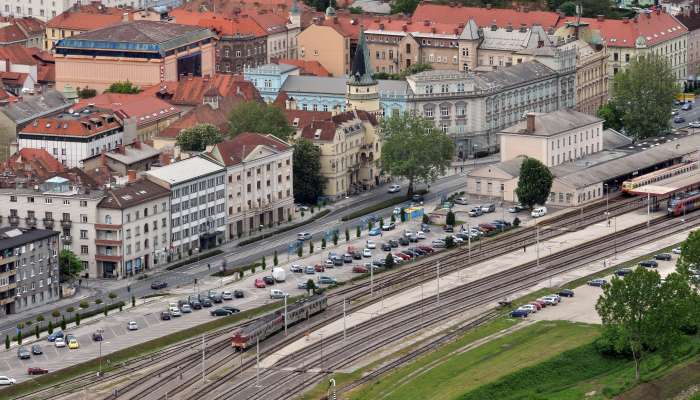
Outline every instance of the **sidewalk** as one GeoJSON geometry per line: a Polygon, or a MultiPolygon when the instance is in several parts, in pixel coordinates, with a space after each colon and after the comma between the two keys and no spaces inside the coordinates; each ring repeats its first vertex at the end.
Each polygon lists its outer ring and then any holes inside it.
{"type": "Polygon", "coordinates": [[[25,322],[28,320],[32,320],[35,324],[37,315],[43,315],[47,322],[51,317],[51,313],[53,310],[63,308],[90,296],[100,293],[96,289],[82,287],[73,297],[63,298],[55,302],[22,311],[21,313],[5,315],[2,320],[3,324],[10,323],[16,325],[21,322],[25,322]]]}

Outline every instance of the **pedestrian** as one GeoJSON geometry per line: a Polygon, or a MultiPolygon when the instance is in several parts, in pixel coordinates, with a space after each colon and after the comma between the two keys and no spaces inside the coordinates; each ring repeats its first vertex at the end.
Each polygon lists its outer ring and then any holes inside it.
{"type": "Polygon", "coordinates": [[[522,247],[524,248],[523,249],[524,253],[526,252],[526,245],[522,247]]]}
{"type": "Polygon", "coordinates": [[[210,271],[211,269],[211,267],[210,263],[207,263],[208,270],[210,271]]]}
{"type": "Polygon", "coordinates": [[[82,279],[79,279],[79,288],[82,284],[82,279]]]}

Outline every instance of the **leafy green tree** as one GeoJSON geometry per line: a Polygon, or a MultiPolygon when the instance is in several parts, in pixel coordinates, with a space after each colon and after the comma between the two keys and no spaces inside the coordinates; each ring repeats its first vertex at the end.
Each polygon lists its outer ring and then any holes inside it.
{"type": "Polygon", "coordinates": [[[520,203],[531,209],[537,204],[544,204],[548,198],[553,180],[553,176],[547,167],[538,160],[534,158],[526,157],[521,164],[520,174],[516,194],[520,203]]]}
{"type": "Polygon", "coordinates": [[[89,302],[87,300],[83,300],[79,302],[79,307],[83,309],[89,308],[89,302]]]}
{"type": "Polygon", "coordinates": [[[333,244],[337,246],[339,238],[337,232],[334,232],[333,234],[332,241],[333,239],[333,244]]]}
{"type": "Polygon", "coordinates": [[[294,197],[296,202],[302,203],[315,204],[322,194],[326,184],[326,180],[321,174],[320,149],[313,145],[311,141],[305,139],[301,139],[294,144],[293,161],[294,197]]]}
{"type": "Polygon", "coordinates": [[[184,151],[204,151],[208,145],[216,144],[222,141],[222,136],[218,129],[214,125],[206,123],[201,123],[190,128],[184,129],[177,135],[176,144],[184,151]]]}
{"type": "Polygon", "coordinates": [[[390,218],[390,222],[393,223],[397,222],[396,221],[396,218],[394,214],[392,213],[390,218]]]}
{"type": "Polygon", "coordinates": [[[603,295],[597,300],[596,309],[602,319],[604,332],[611,340],[615,350],[622,353],[629,352],[634,360],[635,378],[639,382],[641,363],[648,350],[653,349],[664,351],[670,349],[679,342],[682,333],[681,329],[688,320],[687,301],[676,296],[690,295],[691,290],[683,277],[675,273],[669,275],[663,284],[658,272],[644,268],[637,268],[623,279],[613,277],[611,283],[603,288],[603,295]]]}
{"type": "Polygon", "coordinates": [[[391,3],[391,14],[398,13],[412,14],[415,10],[419,3],[419,0],[396,0],[391,3]]]}
{"type": "Polygon", "coordinates": [[[356,226],[356,238],[360,238],[361,234],[361,228],[358,224],[358,226],[356,226]]]}
{"type": "Polygon", "coordinates": [[[313,241],[309,241],[309,254],[313,254],[314,250],[314,246],[313,241]]]}
{"type": "Polygon", "coordinates": [[[456,217],[454,213],[451,210],[447,213],[446,218],[446,225],[450,225],[454,226],[456,221],[456,217]]]}
{"type": "Polygon", "coordinates": [[[448,248],[452,248],[456,246],[454,239],[451,235],[445,237],[445,247],[448,248]]]}
{"type": "Polygon", "coordinates": [[[350,240],[350,233],[348,228],[346,226],[345,233],[345,238],[346,242],[349,242],[350,240]]]}
{"type": "Polygon", "coordinates": [[[40,330],[39,325],[35,325],[35,337],[38,339],[40,336],[40,330]]]}
{"type": "Polygon", "coordinates": [[[348,8],[348,11],[352,14],[363,14],[363,9],[359,7],[352,7],[352,6],[348,8]]]}
{"type": "Polygon", "coordinates": [[[76,326],[79,326],[81,322],[81,317],[79,312],[77,312],[75,316],[75,322],[76,326]]]}
{"type": "Polygon", "coordinates": [[[135,296],[133,296],[131,297],[132,307],[135,307],[135,296]]]}
{"type": "Polygon", "coordinates": [[[275,267],[278,266],[278,262],[279,263],[277,250],[274,251],[273,260],[273,264],[275,267]]]}
{"type": "Polygon", "coordinates": [[[47,329],[48,334],[52,334],[53,332],[53,323],[51,320],[48,322],[47,329]]]}
{"type": "Polygon", "coordinates": [[[454,153],[454,142],[446,135],[436,128],[431,120],[405,113],[399,113],[383,119],[381,123],[381,129],[384,142],[381,155],[381,165],[385,172],[395,177],[403,177],[409,181],[407,192],[409,196],[413,194],[415,181],[431,182],[444,173],[451,163],[454,153]]]}
{"type": "Polygon", "coordinates": [[[133,94],[138,93],[142,90],[139,87],[135,86],[128,80],[124,81],[120,81],[112,83],[108,89],[104,91],[107,92],[112,93],[133,94]]]}
{"type": "Polygon", "coordinates": [[[45,320],[44,316],[42,315],[38,315],[36,318],[37,323],[40,324],[45,320]]]}
{"type": "Polygon", "coordinates": [[[66,320],[64,314],[61,319],[60,325],[62,330],[66,331],[66,320]]]}
{"type": "Polygon", "coordinates": [[[17,335],[17,344],[20,345],[22,344],[23,334],[21,330],[18,330],[17,335]]]}
{"type": "Polygon", "coordinates": [[[11,344],[10,341],[9,335],[6,335],[5,344],[5,348],[8,349],[9,349],[11,344]]]}
{"type": "Polygon", "coordinates": [[[109,298],[112,302],[118,297],[116,293],[112,292],[109,292],[108,296],[109,298]]]}
{"type": "Polygon", "coordinates": [[[310,295],[313,294],[316,288],[316,285],[313,279],[308,279],[306,285],[306,289],[310,295]]]}
{"type": "Polygon", "coordinates": [[[619,110],[626,133],[638,139],[655,136],[664,131],[668,128],[674,98],[679,89],[678,84],[667,58],[653,53],[632,59],[629,65],[614,77],[612,88],[612,102],[615,109],[619,110]]]}
{"type": "Polygon", "coordinates": [[[61,281],[65,281],[77,277],[82,269],[82,265],[80,260],[72,251],[67,249],[62,249],[59,254],[59,265],[61,277],[61,281]]]}
{"type": "Polygon", "coordinates": [[[562,12],[564,12],[566,16],[574,16],[576,13],[576,4],[570,1],[561,4],[559,8],[562,12]]]}
{"type": "Polygon", "coordinates": [[[385,258],[385,268],[389,269],[394,267],[395,263],[393,255],[391,253],[387,253],[386,257],[385,258]]]}
{"type": "Polygon", "coordinates": [[[326,241],[325,236],[323,239],[322,237],[321,244],[321,248],[324,249],[326,248],[326,241]]]}
{"type": "Polygon", "coordinates": [[[372,230],[373,226],[373,223],[370,219],[367,223],[367,229],[368,231],[372,230]]]}
{"type": "Polygon", "coordinates": [[[263,270],[265,270],[267,266],[266,261],[266,259],[264,255],[262,256],[261,265],[263,270]]]}
{"type": "Polygon", "coordinates": [[[106,304],[103,307],[103,312],[104,316],[108,316],[108,308],[106,304]]]}
{"type": "Polygon", "coordinates": [[[300,259],[303,255],[303,248],[300,244],[297,248],[297,254],[299,258],[300,256],[300,259]]]}
{"type": "Polygon", "coordinates": [[[229,116],[229,135],[232,137],[244,132],[253,132],[258,133],[271,134],[282,140],[287,140],[294,132],[281,109],[272,105],[251,101],[237,104],[232,110],[229,116]]]}
{"type": "Polygon", "coordinates": [[[622,118],[622,114],[615,106],[612,102],[608,102],[602,105],[598,110],[597,115],[604,120],[604,129],[613,129],[617,131],[621,131],[623,127],[622,118]]]}
{"type": "Polygon", "coordinates": [[[700,230],[696,230],[691,232],[681,246],[681,254],[678,259],[676,264],[676,268],[679,273],[690,281],[695,287],[700,289],[700,281],[694,278],[695,274],[700,273],[700,245],[700,230]]]}

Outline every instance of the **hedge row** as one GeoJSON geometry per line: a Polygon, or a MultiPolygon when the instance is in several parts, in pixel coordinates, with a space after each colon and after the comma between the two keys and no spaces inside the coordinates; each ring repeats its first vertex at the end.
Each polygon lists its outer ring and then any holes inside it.
{"type": "Polygon", "coordinates": [[[224,271],[218,271],[210,275],[216,277],[222,277],[229,276],[233,275],[237,273],[243,273],[247,270],[254,271],[258,267],[262,265],[261,262],[256,262],[251,264],[238,267],[231,268],[224,271]]]}
{"type": "Polygon", "coordinates": [[[268,233],[240,241],[237,246],[242,246],[257,242],[270,237],[274,235],[296,229],[314,221],[325,216],[330,213],[330,209],[325,209],[315,214],[314,216],[307,220],[293,225],[290,225],[268,233]]]}

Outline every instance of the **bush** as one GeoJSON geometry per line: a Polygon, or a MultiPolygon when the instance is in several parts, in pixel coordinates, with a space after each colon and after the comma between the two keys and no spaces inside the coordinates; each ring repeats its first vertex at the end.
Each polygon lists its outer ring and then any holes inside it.
{"type": "MultiPolygon", "coordinates": [[[[97,309],[88,311],[82,313],[82,318],[88,318],[99,314],[103,312],[103,310],[97,309]]],[[[109,305],[105,305],[105,309],[111,310],[119,308],[119,307],[124,305],[124,301],[119,301],[117,302],[109,305]]]]}
{"type": "Polygon", "coordinates": [[[112,292],[111,291],[108,295],[108,297],[111,299],[109,300],[113,300],[118,297],[116,293],[112,292]]]}
{"type": "Polygon", "coordinates": [[[323,239],[322,237],[321,244],[321,248],[324,249],[328,246],[327,245],[325,237],[323,239]]]}
{"type": "Polygon", "coordinates": [[[5,348],[8,349],[9,349],[11,344],[10,341],[9,335],[6,335],[5,344],[5,348]]]}
{"type": "Polygon", "coordinates": [[[312,241],[310,241],[309,244],[309,254],[313,254],[314,250],[314,245],[312,241]]]}
{"type": "Polygon", "coordinates": [[[38,340],[40,336],[40,332],[39,325],[35,325],[35,336],[38,340]]]}
{"type": "Polygon", "coordinates": [[[512,223],[513,227],[518,227],[520,225],[521,221],[517,216],[516,216],[513,221],[512,223]]]}
{"type": "Polygon", "coordinates": [[[53,322],[50,320],[48,323],[47,330],[48,334],[52,334],[53,332],[53,322]]]}
{"type": "Polygon", "coordinates": [[[455,243],[453,237],[451,236],[446,236],[445,239],[445,244],[446,248],[451,248],[455,247],[455,243]]]}
{"type": "Polygon", "coordinates": [[[388,269],[393,267],[394,265],[394,258],[392,254],[390,253],[388,253],[385,258],[385,267],[388,269]]]}
{"type": "Polygon", "coordinates": [[[356,228],[356,238],[360,238],[361,234],[361,227],[358,225],[356,228]]]}
{"type": "Polygon", "coordinates": [[[60,325],[62,330],[65,331],[66,329],[66,325],[67,325],[66,321],[65,316],[62,316],[61,322],[60,325]]]}
{"type": "Polygon", "coordinates": [[[263,270],[266,270],[267,265],[266,264],[266,260],[264,255],[262,256],[261,265],[263,270]]]}
{"type": "Polygon", "coordinates": [[[104,316],[108,316],[108,309],[106,305],[105,306],[103,310],[104,316]]]}
{"type": "Polygon", "coordinates": [[[70,314],[72,314],[75,310],[75,308],[71,306],[67,308],[66,311],[70,314]]]}
{"type": "Polygon", "coordinates": [[[54,319],[59,318],[61,315],[60,311],[57,309],[56,309],[52,311],[52,314],[51,314],[54,319]]]}
{"type": "Polygon", "coordinates": [[[83,300],[79,302],[79,307],[83,309],[89,308],[89,304],[87,300],[83,300]]]}
{"type": "Polygon", "coordinates": [[[278,254],[276,249],[274,252],[273,260],[273,264],[275,267],[278,266],[278,254]]]}
{"type": "Polygon", "coordinates": [[[135,307],[135,296],[132,296],[131,299],[132,307],[135,307]]]}
{"type": "MultiPolygon", "coordinates": [[[[200,261],[223,253],[223,250],[217,249],[204,253],[200,253],[196,259],[200,261]]],[[[174,270],[181,267],[188,265],[192,263],[192,259],[187,259],[182,261],[178,262],[166,267],[166,270],[174,270]]]]}
{"type": "Polygon", "coordinates": [[[39,323],[43,322],[46,319],[42,316],[44,315],[39,315],[36,317],[36,321],[39,323]]]}
{"type": "Polygon", "coordinates": [[[346,242],[349,242],[350,240],[350,233],[348,228],[346,228],[345,231],[345,238],[346,242]]]}
{"type": "Polygon", "coordinates": [[[451,211],[449,211],[446,216],[446,225],[450,225],[454,226],[455,225],[456,219],[455,214],[451,211]]]}
{"type": "Polygon", "coordinates": [[[303,246],[299,245],[297,249],[297,254],[299,258],[300,256],[300,259],[303,255],[303,246]]]}
{"type": "Polygon", "coordinates": [[[22,344],[23,335],[21,330],[19,330],[17,334],[17,344],[20,345],[22,344]]]}
{"type": "Polygon", "coordinates": [[[79,312],[77,312],[75,316],[75,322],[76,326],[79,326],[81,321],[81,317],[79,312]]]}
{"type": "Polygon", "coordinates": [[[98,298],[95,300],[95,304],[97,305],[99,305],[103,302],[102,299],[98,298]]]}

